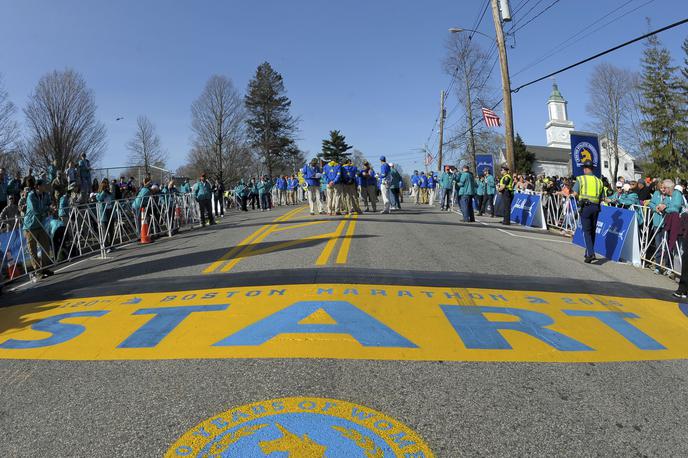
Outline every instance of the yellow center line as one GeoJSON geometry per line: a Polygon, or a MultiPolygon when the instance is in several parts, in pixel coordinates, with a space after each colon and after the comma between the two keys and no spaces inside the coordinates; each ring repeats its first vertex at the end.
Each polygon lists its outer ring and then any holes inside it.
{"type": "MultiPolygon", "coordinates": [[[[249,244],[243,247],[243,249],[238,253],[221,269],[221,272],[227,272],[237,265],[241,260],[243,258],[253,253],[254,247],[266,238],[278,228],[278,224],[270,224],[265,231],[258,236],[249,244]]],[[[305,206],[296,209],[283,216],[279,221],[285,221],[289,219],[305,209],[305,206]]]]}
{"type": "MultiPolygon", "coordinates": [[[[203,270],[204,274],[214,273],[223,263],[235,255],[243,248],[250,243],[263,232],[271,227],[271,224],[266,224],[255,231],[226,253],[216,261],[203,270]]],[[[288,212],[274,219],[273,222],[278,222],[290,217],[306,207],[299,207],[288,212]]]]}
{"type": "Polygon", "coordinates": [[[356,221],[358,214],[354,214],[348,226],[345,237],[342,242],[341,246],[336,259],[336,264],[346,264],[348,260],[348,255],[352,239],[355,229],[356,221]]]}
{"type": "Polygon", "coordinates": [[[316,261],[316,265],[324,265],[328,263],[331,254],[336,244],[338,239],[344,231],[345,226],[348,221],[348,214],[340,223],[335,231],[335,232],[328,242],[320,255],[316,261]]]}

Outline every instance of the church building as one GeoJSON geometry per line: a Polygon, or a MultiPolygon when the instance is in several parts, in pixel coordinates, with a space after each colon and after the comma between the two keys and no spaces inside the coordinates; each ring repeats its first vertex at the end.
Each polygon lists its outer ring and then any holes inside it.
{"type": "MultiPolygon", "coordinates": [[[[566,101],[560,92],[556,83],[553,83],[552,91],[547,101],[548,119],[545,128],[547,146],[531,145],[526,145],[527,150],[535,155],[533,170],[535,174],[543,174],[549,176],[571,176],[571,145],[570,134],[574,129],[574,123],[569,119],[566,101]]],[[[614,162],[614,156],[613,149],[605,137],[601,136],[599,140],[600,146],[600,160],[602,168],[602,174],[608,178],[610,182],[615,181],[612,177],[614,162]]],[[[619,162],[618,175],[630,180],[637,179],[635,171],[634,158],[619,145],[619,162]]],[[[505,155],[503,149],[500,154],[500,163],[505,162],[505,155]]]]}

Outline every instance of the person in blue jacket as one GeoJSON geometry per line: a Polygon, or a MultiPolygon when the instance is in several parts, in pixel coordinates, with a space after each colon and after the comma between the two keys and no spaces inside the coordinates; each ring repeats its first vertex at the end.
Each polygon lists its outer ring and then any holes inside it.
{"type": "Polygon", "coordinates": [[[434,204],[435,196],[435,192],[437,184],[437,179],[433,172],[429,172],[427,176],[427,184],[428,200],[428,204],[432,207],[434,204]]]}
{"type": "Polygon", "coordinates": [[[211,200],[212,196],[212,186],[206,177],[204,172],[200,177],[199,181],[195,183],[192,189],[192,193],[199,205],[200,211],[201,227],[205,226],[207,218],[210,225],[214,225],[215,221],[212,212],[211,200]]]}
{"type": "Polygon", "coordinates": [[[414,170],[413,174],[410,181],[411,181],[412,191],[414,199],[414,202],[417,206],[420,202],[420,195],[419,188],[420,178],[418,170],[414,170]]]}
{"type": "Polygon", "coordinates": [[[494,177],[490,172],[489,168],[485,167],[483,174],[483,180],[485,184],[485,192],[479,214],[482,215],[486,213],[489,207],[491,217],[495,217],[494,201],[496,193],[496,185],[494,177]]]}
{"type": "Polygon", "coordinates": [[[364,211],[369,212],[371,207],[373,212],[377,211],[376,207],[377,201],[377,177],[374,170],[370,166],[370,162],[365,161],[362,168],[359,173],[362,200],[365,207],[364,211]]]}
{"type": "Polygon", "coordinates": [[[427,185],[428,181],[426,176],[424,172],[421,172],[418,179],[418,183],[420,194],[420,204],[424,204],[428,203],[428,194],[427,185]]]}
{"type": "Polygon", "coordinates": [[[278,176],[275,182],[275,187],[277,191],[277,200],[276,204],[279,206],[287,204],[286,196],[287,184],[287,179],[283,176],[278,176]]]}
{"type": "Polygon", "coordinates": [[[293,175],[287,179],[287,205],[297,205],[297,192],[299,185],[299,181],[295,175],[293,175]]]}
{"type": "Polygon", "coordinates": [[[49,216],[50,210],[51,200],[45,184],[43,180],[38,179],[34,189],[30,191],[26,199],[26,209],[24,213],[23,224],[23,228],[27,242],[32,263],[34,270],[34,279],[45,278],[54,274],[47,267],[50,263],[49,255],[51,246],[50,238],[42,222],[49,216]],[[40,246],[40,256],[38,251],[40,246]]]}
{"type": "Polygon", "coordinates": [[[304,166],[301,171],[306,184],[306,193],[311,215],[315,214],[317,208],[318,213],[323,214],[323,208],[320,193],[320,185],[322,176],[322,172],[319,167],[317,158],[313,158],[310,163],[304,166]]]}
{"type": "Polygon", "coordinates": [[[331,161],[324,167],[323,171],[326,177],[328,183],[327,192],[327,212],[332,216],[341,214],[342,208],[342,192],[343,188],[342,183],[342,172],[341,167],[336,161],[331,161]]]}
{"type": "Polygon", "coordinates": [[[460,200],[460,205],[463,216],[463,222],[475,222],[473,210],[473,198],[476,192],[475,187],[475,180],[473,175],[470,171],[469,165],[464,165],[458,179],[458,185],[459,189],[458,193],[460,200]]]}
{"type": "Polygon", "coordinates": [[[342,167],[343,203],[344,211],[350,214],[358,214],[362,213],[358,202],[358,198],[356,190],[356,177],[358,173],[357,167],[353,165],[352,160],[349,158],[342,167]]]}
{"type": "Polygon", "coordinates": [[[380,191],[383,203],[383,210],[380,212],[383,214],[389,214],[391,211],[391,197],[392,199],[390,188],[391,190],[391,167],[387,162],[385,156],[381,156],[380,159],[381,164],[380,169],[378,176],[380,191]]]}

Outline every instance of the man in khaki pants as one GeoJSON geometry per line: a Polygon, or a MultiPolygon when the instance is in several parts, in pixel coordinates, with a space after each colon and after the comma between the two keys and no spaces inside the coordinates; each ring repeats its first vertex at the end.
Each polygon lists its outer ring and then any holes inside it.
{"type": "Polygon", "coordinates": [[[320,196],[320,187],[321,171],[318,165],[318,160],[314,158],[309,165],[305,165],[302,170],[302,175],[307,186],[306,193],[310,209],[310,214],[314,215],[316,211],[319,213],[324,213],[324,211],[320,196]]]}
{"type": "Polygon", "coordinates": [[[46,268],[50,263],[49,253],[51,245],[50,238],[43,225],[42,222],[49,214],[51,201],[45,183],[40,178],[36,183],[36,189],[30,191],[26,200],[26,209],[23,222],[23,229],[28,243],[30,255],[34,270],[33,279],[45,278],[54,274],[52,271],[46,268]],[[41,253],[39,257],[38,250],[40,247],[41,253]]]}
{"type": "Polygon", "coordinates": [[[331,161],[325,165],[323,172],[326,178],[328,184],[326,193],[327,201],[327,213],[333,216],[336,214],[341,214],[342,186],[341,166],[334,161],[331,161]]]}

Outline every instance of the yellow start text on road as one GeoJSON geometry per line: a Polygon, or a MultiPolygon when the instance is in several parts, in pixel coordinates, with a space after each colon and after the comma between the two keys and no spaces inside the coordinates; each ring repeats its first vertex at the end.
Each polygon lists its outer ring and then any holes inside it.
{"type": "Polygon", "coordinates": [[[120,360],[199,358],[325,358],[395,360],[504,361],[572,362],[688,359],[688,306],[651,299],[635,299],[581,294],[460,288],[328,284],[324,285],[283,285],[267,287],[247,287],[85,298],[15,306],[0,310],[0,359],[120,360]]]}

